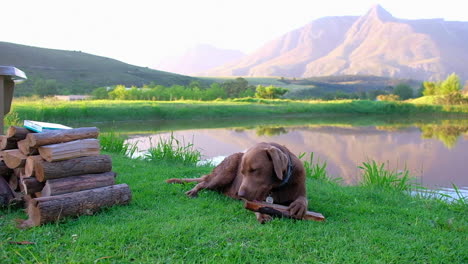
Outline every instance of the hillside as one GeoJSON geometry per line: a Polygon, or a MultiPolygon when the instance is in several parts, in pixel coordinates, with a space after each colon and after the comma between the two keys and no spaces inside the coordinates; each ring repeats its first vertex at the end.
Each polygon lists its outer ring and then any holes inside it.
{"type": "Polygon", "coordinates": [[[318,19],[303,27],[288,33],[277,39],[271,41],[253,53],[235,62],[212,69],[204,73],[205,76],[275,76],[305,78],[317,76],[344,75],[369,75],[408,79],[427,80],[438,80],[445,79],[447,75],[455,72],[463,79],[468,79],[468,68],[464,63],[468,58],[468,22],[456,22],[439,19],[409,20],[396,18],[377,4],[361,17],[327,17],[318,19]]]}
{"type": "Polygon", "coordinates": [[[201,44],[187,50],[182,56],[167,58],[159,63],[155,68],[184,75],[195,75],[213,68],[236,60],[246,55],[240,51],[236,50],[221,49],[205,44],[201,44]]]}
{"type": "Polygon", "coordinates": [[[88,93],[93,89],[97,87],[121,84],[128,86],[141,86],[152,82],[163,85],[184,84],[188,84],[195,79],[190,77],[136,66],[128,64],[112,59],[93,55],[77,51],[71,51],[48,49],[28,46],[4,42],[0,42],[0,65],[12,65],[24,71],[27,75],[29,80],[24,83],[15,91],[15,95],[27,94],[28,91],[31,91],[34,80],[38,78],[55,80],[70,92],[75,93],[88,93]]]}

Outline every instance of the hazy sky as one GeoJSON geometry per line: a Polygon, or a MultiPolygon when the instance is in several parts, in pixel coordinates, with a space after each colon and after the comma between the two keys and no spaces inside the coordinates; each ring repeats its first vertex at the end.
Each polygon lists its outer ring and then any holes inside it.
{"type": "Polygon", "coordinates": [[[315,19],[326,16],[363,15],[375,4],[380,4],[395,17],[409,19],[432,18],[443,18],[447,20],[468,21],[468,13],[466,8],[468,1],[464,0],[382,0],[378,2],[370,0],[281,0],[147,0],[134,0],[130,1],[104,0],[0,0],[2,33],[0,41],[50,48],[81,51],[97,55],[114,58],[132,64],[151,67],[158,64],[161,58],[181,54],[198,43],[210,44],[219,48],[237,49],[247,53],[254,51],[265,43],[289,31],[300,27],[315,19]]]}

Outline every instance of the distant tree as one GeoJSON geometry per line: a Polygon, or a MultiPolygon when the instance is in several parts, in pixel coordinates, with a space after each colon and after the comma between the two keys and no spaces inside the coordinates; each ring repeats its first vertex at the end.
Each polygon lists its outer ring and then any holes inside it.
{"type": "Polygon", "coordinates": [[[239,77],[234,80],[227,81],[222,84],[222,86],[226,91],[227,94],[229,98],[239,97],[240,94],[248,89],[249,86],[248,81],[243,78],[239,77]]]}
{"type": "Polygon", "coordinates": [[[288,89],[283,88],[281,87],[277,87],[272,85],[268,86],[258,85],[256,89],[255,96],[255,97],[259,98],[270,99],[278,98],[288,92],[288,89]]]}
{"type": "Polygon", "coordinates": [[[425,88],[423,83],[422,82],[419,88],[418,88],[416,92],[415,97],[422,97],[423,95],[424,90],[425,88]]]}
{"type": "Polygon", "coordinates": [[[436,95],[439,85],[438,83],[426,81],[424,82],[423,83],[424,88],[423,93],[423,95],[426,96],[436,95]]]}
{"type": "Polygon", "coordinates": [[[48,80],[40,79],[36,79],[33,84],[33,93],[40,96],[48,96],[58,94],[58,92],[61,88],[62,87],[56,80],[52,79],[46,79],[48,80]]]}
{"type": "Polygon", "coordinates": [[[439,94],[442,95],[446,95],[457,92],[460,92],[461,88],[461,81],[459,77],[459,76],[454,73],[452,73],[441,83],[440,92],[439,94]]]}
{"type": "Polygon", "coordinates": [[[414,93],[412,88],[408,85],[406,84],[401,83],[403,84],[398,84],[393,90],[393,94],[399,96],[400,100],[404,100],[415,97],[414,96],[414,93]]]}
{"type": "Polygon", "coordinates": [[[109,97],[109,95],[106,87],[99,87],[101,88],[97,88],[92,91],[92,95],[94,99],[108,99],[109,97]]]}
{"type": "Polygon", "coordinates": [[[119,100],[123,100],[127,99],[125,86],[123,85],[117,85],[113,90],[109,92],[109,97],[110,99],[119,100]]]}

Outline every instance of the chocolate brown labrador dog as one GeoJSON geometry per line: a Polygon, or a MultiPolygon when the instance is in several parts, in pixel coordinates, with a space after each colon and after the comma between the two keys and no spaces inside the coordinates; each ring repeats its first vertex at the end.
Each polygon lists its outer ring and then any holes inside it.
{"type": "MultiPolygon", "coordinates": [[[[185,193],[190,197],[196,197],[199,191],[203,189],[215,190],[235,199],[242,199],[262,201],[267,200],[267,201],[288,206],[289,213],[298,219],[302,218],[307,210],[308,205],[308,201],[306,197],[305,178],[305,171],[302,162],[284,146],[274,143],[259,143],[250,148],[244,153],[236,153],[229,156],[222,161],[210,174],[197,178],[187,178],[179,179],[175,178],[167,180],[168,183],[176,183],[197,182],[198,184],[192,189],[185,193]]],[[[261,224],[272,219],[270,216],[265,214],[256,213],[257,219],[261,224]]]]}

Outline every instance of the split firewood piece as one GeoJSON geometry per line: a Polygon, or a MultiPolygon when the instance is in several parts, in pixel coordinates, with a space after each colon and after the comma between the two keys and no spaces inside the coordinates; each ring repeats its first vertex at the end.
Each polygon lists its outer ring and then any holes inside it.
{"type": "Polygon", "coordinates": [[[54,162],[48,162],[37,156],[30,156],[28,159],[25,170],[26,170],[26,175],[30,175],[30,171],[33,170],[33,173],[38,180],[38,181],[43,182],[47,180],[67,177],[88,174],[92,174],[108,172],[112,170],[112,160],[110,156],[106,155],[98,155],[96,156],[83,157],[60,161],[54,162]]]}
{"type": "MultiPolygon", "coordinates": [[[[279,217],[295,218],[289,214],[288,207],[281,205],[255,201],[249,201],[245,200],[244,208],[252,211],[279,217]]],[[[302,220],[324,221],[325,217],[321,214],[315,212],[307,211],[302,220]]]]}
{"type": "Polygon", "coordinates": [[[25,177],[20,179],[20,187],[21,191],[25,193],[27,195],[31,195],[42,191],[46,183],[40,182],[34,177],[25,177]]]}
{"type": "Polygon", "coordinates": [[[29,156],[26,161],[25,168],[25,177],[31,177],[35,175],[35,168],[37,163],[40,162],[44,162],[44,161],[40,155],[35,155],[33,156],[29,156]]]}
{"type": "Polygon", "coordinates": [[[18,149],[25,155],[28,156],[34,155],[38,155],[38,150],[37,148],[33,148],[29,146],[29,141],[26,139],[25,139],[17,142],[18,149]]]}
{"type": "Polygon", "coordinates": [[[6,150],[2,151],[3,159],[5,163],[9,168],[14,169],[20,167],[24,167],[27,157],[22,152],[17,149],[13,149],[9,150],[6,150]]]}
{"type": "Polygon", "coordinates": [[[12,139],[7,137],[6,135],[0,135],[0,150],[4,150],[15,149],[17,148],[17,140],[12,139]]]}
{"type": "Polygon", "coordinates": [[[44,145],[48,145],[73,141],[82,139],[97,138],[99,134],[99,129],[95,127],[84,127],[82,128],[68,129],[51,131],[40,133],[31,133],[26,136],[26,138],[29,142],[29,147],[36,148],[44,145]]]}
{"type": "Polygon", "coordinates": [[[46,145],[39,147],[39,153],[42,158],[50,162],[65,160],[75,158],[86,156],[92,156],[99,155],[100,147],[99,140],[95,139],[84,139],[58,144],[46,145]]]}
{"type": "Polygon", "coordinates": [[[108,186],[115,184],[115,172],[105,172],[107,173],[95,174],[90,174],[77,176],[48,180],[45,185],[41,192],[42,196],[40,197],[59,195],[61,194],[74,192],[108,186]]]}
{"type": "Polygon", "coordinates": [[[127,184],[120,184],[110,186],[53,196],[42,197],[32,199],[28,205],[28,211],[29,219],[20,224],[20,227],[27,227],[38,226],[50,222],[54,222],[66,217],[84,215],[91,215],[104,207],[109,207],[115,205],[123,205],[128,204],[131,200],[131,191],[127,184]]]}
{"type": "Polygon", "coordinates": [[[6,134],[7,138],[17,141],[24,140],[29,133],[34,133],[34,132],[24,127],[14,126],[10,126],[8,129],[6,134]]]}

